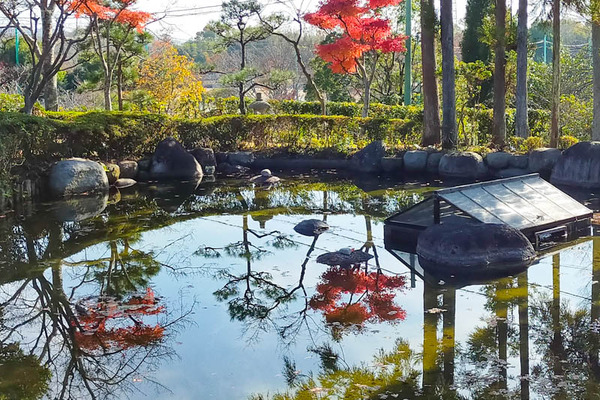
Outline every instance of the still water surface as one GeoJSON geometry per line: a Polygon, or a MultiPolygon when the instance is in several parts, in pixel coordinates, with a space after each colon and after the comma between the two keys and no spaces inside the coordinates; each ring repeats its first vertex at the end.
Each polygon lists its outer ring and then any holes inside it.
{"type": "Polygon", "coordinates": [[[257,189],[237,180],[177,187],[142,186],[121,193],[104,208],[104,199],[45,205],[0,219],[0,399],[72,398],[193,399],[450,399],[597,398],[600,378],[600,238],[583,238],[547,255],[521,275],[478,284],[453,287],[450,283],[421,280],[384,248],[383,218],[422,199],[436,184],[354,181],[334,176],[291,178],[272,190],[257,189]],[[362,248],[376,256],[368,265],[350,271],[315,263],[316,255],[346,247],[362,248]],[[326,220],[332,228],[315,240],[293,232],[294,225],[307,217],[326,220]]]}

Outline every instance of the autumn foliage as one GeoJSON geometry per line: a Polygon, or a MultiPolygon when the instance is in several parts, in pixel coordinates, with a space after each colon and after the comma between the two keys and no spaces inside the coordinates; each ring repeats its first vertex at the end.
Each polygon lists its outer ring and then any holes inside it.
{"type": "Polygon", "coordinates": [[[144,106],[151,111],[196,118],[205,89],[201,80],[195,70],[194,62],[186,56],[179,54],[174,46],[167,42],[155,42],[152,46],[150,57],[141,64],[138,86],[152,97],[152,103],[144,106]]]}
{"type": "Polygon", "coordinates": [[[338,37],[333,43],[317,45],[317,52],[322,59],[330,64],[332,71],[338,73],[355,73],[361,66],[361,59],[369,53],[380,52],[384,53],[405,51],[405,36],[393,34],[389,21],[381,16],[381,11],[386,7],[398,5],[401,0],[324,0],[316,12],[307,14],[303,17],[307,22],[329,32],[336,32],[338,37]]]}
{"type": "Polygon", "coordinates": [[[111,21],[127,25],[136,28],[140,33],[144,27],[153,17],[151,13],[129,9],[136,4],[137,0],[121,0],[113,1],[108,3],[100,0],[85,0],[83,1],[70,1],[70,7],[75,13],[77,17],[85,16],[92,17],[102,20],[111,21]]]}
{"type": "Polygon", "coordinates": [[[317,293],[310,299],[309,304],[312,309],[323,311],[327,323],[340,325],[344,327],[356,326],[360,328],[367,322],[397,322],[405,319],[406,312],[394,302],[398,289],[404,288],[405,280],[403,276],[386,276],[381,271],[367,272],[363,270],[338,267],[330,267],[321,277],[321,281],[316,288],[317,293]]]}
{"type": "Polygon", "coordinates": [[[105,351],[124,350],[138,346],[147,346],[160,341],[164,336],[164,327],[158,324],[154,326],[146,324],[140,319],[146,316],[159,314],[164,312],[164,306],[159,306],[152,288],[147,288],[145,295],[141,296],[133,296],[126,301],[117,301],[113,299],[105,299],[88,302],[82,302],[78,304],[78,314],[76,320],[72,321],[72,325],[78,328],[75,333],[75,340],[80,348],[90,351],[105,351]]]}

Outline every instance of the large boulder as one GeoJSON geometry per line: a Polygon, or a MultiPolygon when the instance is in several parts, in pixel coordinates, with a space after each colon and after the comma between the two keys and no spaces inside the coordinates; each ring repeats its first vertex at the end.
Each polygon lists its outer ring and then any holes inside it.
{"type": "Polygon", "coordinates": [[[524,169],[528,167],[529,160],[529,156],[527,155],[519,155],[513,154],[509,160],[509,167],[511,168],[515,168],[524,169]]]}
{"type": "Polygon", "coordinates": [[[497,171],[495,174],[495,177],[500,178],[508,178],[525,175],[529,174],[529,172],[527,169],[515,168],[508,168],[497,171]]]}
{"type": "Polygon", "coordinates": [[[354,170],[361,172],[365,172],[369,173],[374,172],[378,172],[381,170],[382,160],[385,155],[385,146],[382,140],[374,141],[358,152],[351,157],[351,165],[354,170]]]}
{"type": "Polygon", "coordinates": [[[531,151],[529,155],[528,167],[531,172],[538,172],[543,174],[550,173],[557,162],[560,158],[562,153],[561,150],[553,148],[539,148],[531,151]]]}
{"type": "Polygon", "coordinates": [[[446,154],[441,158],[439,166],[439,174],[443,177],[449,178],[470,179],[478,179],[487,176],[488,170],[481,156],[474,152],[455,152],[446,154]]]}
{"type": "Polygon", "coordinates": [[[242,166],[247,167],[251,166],[255,159],[254,153],[250,152],[246,152],[240,151],[238,152],[234,152],[228,153],[227,157],[227,161],[229,164],[242,166]]]}
{"type": "Polygon", "coordinates": [[[191,154],[187,152],[179,142],[172,138],[166,138],[158,144],[152,159],[150,174],[153,179],[166,180],[170,179],[185,180],[197,180],[202,178],[203,174],[201,166],[191,154]]]}
{"type": "Polygon", "coordinates": [[[189,152],[195,157],[195,158],[202,167],[205,174],[212,175],[212,173],[207,173],[207,167],[216,167],[217,163],[214,151],[210,148],[197,148],[189,152]]]}
{"type": "Polygon", "coordinates": [[[381,167],[384,172],[388,173],[392,173],[401,172],[403,167],[403,159],[399,157],[383,157],[381,160],[381,167]]]}
{"type": "Polygon", "coordinates": [[[428,155],[427,162],[426,171],[433,174],[437,174],[439,171],[439,166],[442,156],[443,158],[444,153],[438,152],[433,152],[428,155]]]}
{"type": "Polygon", "coordinates": [[[108,178],[102,165],[94,161],[78,158],[73,158],[56,162],[50,171],[48,185],[51,193],[53,197],[67,197],[92,192],[104,192],[108,191],[109,185],[108,178]]]}
{"type": "Polygon", "coordinates": [[[518,269],[524,268],[534,261],[536,253],[531,243],[520,231],[507,225],[501,224],[467,223],[463,224],[436,224],[429,227],[419,236],[416,251],[419,258],[419,262],[424,269],[436,272],[443,272],[449,275],[466,275],[504,272],[508,274],[518,269]]]}
{"type": "Polygon", "coordinates": [[[407,151],[404,155],[404,167],[406,171],[413,172],[422,172],[426,170],[428,157],[428,152],[421,150],[414,150],[412,151],[407,151]]]}
{"type": "Polygon", "coordinates": [[[508,167],[511,159],[513,157],[512,154],[504,152],[494,152],[489,154],[485,157],[485,161],[488,167],[494,169],[504,169],[508,167]]]}
{"type": "Polygon", "coordinates": [[[120,167],[116,164],[108,163],[104,163],[104,168],[108,179],[109,185],[113,185],[120,177],[120,167]]]}
{"type": "Polygon", "coordinates": [[[136,179],[138,172],[139,166],[138,168],[138,163],[135,161],[127,160],[123,160],[118,163],[118,165],[120,169],[120,178],[129,179],[136,179]]]}
{"type": "Polygon", "coordinates": [[[551,183],[586,188],[600,188],[600,142],[580,142],[565,150],[560,158],[552,170],[551,183]]]}

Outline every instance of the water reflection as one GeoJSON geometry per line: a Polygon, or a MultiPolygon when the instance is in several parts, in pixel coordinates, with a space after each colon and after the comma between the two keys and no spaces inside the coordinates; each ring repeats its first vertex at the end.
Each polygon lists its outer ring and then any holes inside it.
{"type": "Polygon", "coordinates": [[[381,220],[399,208],[407,206],[423,197],[422,190],[373,188],[368,194],[349,182],[288,181],[266,192],[236,181],[203,183],[166,204],[142,185],[122,190],[120,200],[110,202],[93,218],[59,218],[55,205],[40,213],[0,221],[0,398],[146,398],[154,393],[147,381],[159,377],[160,398],[191,398],[199,392],[217,398],[323,399],[327,398],[412,399],[588,399],[597,396],[600,373],[600,238],[584,239],[556,252],[517,276],[474,281],[455,281],[414,273],[383,249],[381,220]],[[317,265],[315,256],[342,247],[358,248],[375,256],[367,265],[346,268],[317,265]],[[293,226],[307,216],[326,220],[332,229],[311,239],[294,235],[293,226]]]}

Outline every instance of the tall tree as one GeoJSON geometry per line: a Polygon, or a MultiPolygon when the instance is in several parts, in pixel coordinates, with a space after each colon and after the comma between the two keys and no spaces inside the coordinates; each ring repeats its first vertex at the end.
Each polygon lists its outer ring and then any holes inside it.
{"type": "Polygon", "coordinates": [[[440,16],[441,26],[442,67],[442,90],[443,108],[442,131],[442,147],[445,149],[453,149],[457,146],[456,111],[455,82],[454,38],[453,29],[453,23],[452,0],[441,0],[440,16]]]}
{"type": "Polygon", "coordinates": [[[525,138],[529,136],[528,117],[528,107],[527,102],[528,98],[527,89],[527,44],[528,29],[527,24],[528,12],[527,8],[528,4],[527,0],[519,0],[517,38],[517,76],[516,99],[515,132],[517,136],[525,138]]]}
{"type": "Polygon", "coordinates": [[[506,118],[505,114],[506,108],[506,0],[496,0],[495,5],[495,30],[496,34],[495,43],[495,50],[494,85],[493,122],[492,143],[498,147],[503,147],[506,139],[506,118]]]}
{"type": "Polygon", "coordinates": [[[590,3],[591,10],[592,30],[592,48],[593,70],[593,112],[592,135],[592,140],[596,141],[600,140],[600,0],[592,0],[590,3]]]}
{"type": "MultiPolygon", "coordinates": [[[[72,20],[81,9],[89,0],[72,0],[68,1],[54,0],[21,0],[8,2],[0,2],[0,12],[8,21],[9,26],[15,27],[25,42],[31,55],[31,68],[23,92],[25,105],[23,111],[31,115],[34,105],[46,90],[49,85],[54,85],[55,77],[65,63],[75,58],[78,46],[89,33],[89,29],[77,36],[67,35],[67,21],[72,20]],[[41,20],[35,15],[42,16],[41,27],[39,25],[41,20]]],[[[50,108],[54,107],[52,98],[49,103],[50,108]]]]}
{"type": "Polygon", "coordinates": [[[560,27],[560,0],[553,0],[552,5],[553,48],[552,63],[553,67],[552,88],[551,128],[550,137],[550,147],[557,147],[559,134],[559,122],[560,90],[560,76],[561,72],[560,63],[560,38],[561,34],[560,27]]]}
{"type": "Polygon", "coordinates": [[[286,4],[291,12],[291,17],[282,13],[273,14],[267,17],[263,17],[259,13],[259,17],[265,29],[271,34],[280,37],[293,47],[297,63],[306,79],[308,85],[311,89],[313,94],[321,104],[321,113],[326,116],[326,100],[324,95],[316,85],[313,73],[309,69],[302,56],[301,43],[303,38],[304,30],[302,15],[302,11],[296,8],[292,1],[286,4]],[[297,30],[284,32],[279,29],[290,20],[297,25],[297,30]]]}
{"type": "Polygon", "coordinates": [[[421,0],[421,16],[420,21],[421,29],[422,77],[424,112],[424,127],[422,141],[423,146],[433,145],[440,142],[440,125],[439,104],[438,87],[436,73],[435,40],[436,22],[436,18],[433,0],[421,0]]]}
{"type": "Polygon", "coordinates": [[[227,48],[235,48],[239,49],[239,69],[235,74],[231,74],[226,79],[227,83],[236,85],[238,89],[239,105],[240,114],[246,114],[245,95],[256,86],[266,86],[255,81],[266,74],[247,67],[247,49],[249,44],[260,41],[269,36],[269,32],[261,25],[254,26],[250,26],[251,19],[261,12],[261,7],[257,0],[242,1],[238,0],[230,0],[222,3],[222,13],[219,21],[212,22],[207,28],[221,38],[222,45],[227,48]]]}
{"type": "Polygon", "coordinates": [[[104,76],[104,84],[103,88],[104,94],[105,110],[112,110],[112,100],[111,93],[115,72],[121,62],[123,48],[134,39],[136,31],[140,34],[144,26],[153,16],[149,13],[130,9],[136,5],[137,0],[113,0],[101,3],[87,2],[80,12],[90,17],[90,25],[92,30],[91,41],[94,51],[98,55],[104,76]]]}
{"type": "Polygon", "coordinates": [[[492,3],[491,0],[467,0],[467,5],[465,17],[465,28],[461,42],[461,49],[462,61],[467,62],[473,62],[479,60],[486,62],[490,60],[490,47],[482,38],[482,31],[484,20],[490,11],[492,3]]]}
{"type": "Polygon", "coordinates": [[[363,105],[362,116],[367,118],[371,94],[371,85],[376,71],[378,59],[382,53],[399,52],[405,51],[404,43],[406,37],[393,34],[389,21],[382,16],[382,11],[391,6],[398,5],[401,0],[325,0],[320,3],[319,9],[313,13],[306,14],[304,18],[307,22],[320,28],[327,32],[340,31],[341,35],[333,43],[317,45],[317,52],[324,61],[329,62],[333,72],[356,75],[361,81],[363,85],[363,105]]]}

